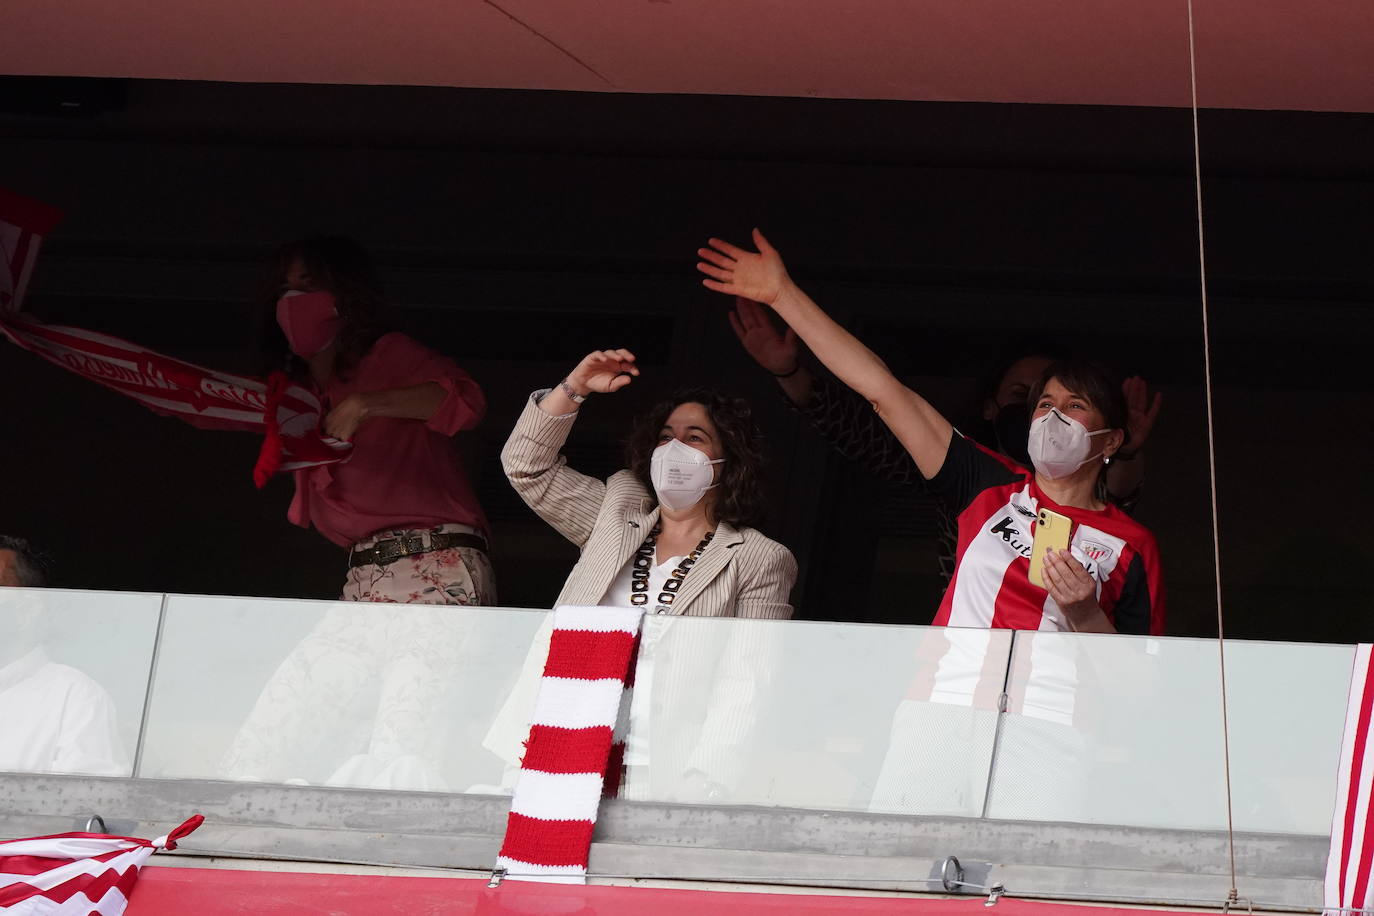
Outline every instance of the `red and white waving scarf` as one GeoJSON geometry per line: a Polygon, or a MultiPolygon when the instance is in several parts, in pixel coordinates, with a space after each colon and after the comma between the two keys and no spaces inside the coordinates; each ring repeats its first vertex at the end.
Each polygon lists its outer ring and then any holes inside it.
{"type": "Polygon", "coordinates": [[[1371,805],[1374,800],[1374,737],[1374,653],[1370,644],[1357,645],[1349,695],[1325,885],[1324,905],[1329,916],[1353,909],[1374,910],[1374,818],[1371,814],[1371,805]]]}
{"type": "Polygon", "coordinates": [[[7,916],[117,916],[125,911],[141,869],[155,850],[176,848],[177,841],[193,832],[204,820],[196,814],[166,836],[152,840],[79,832],[0,843],[0,914],[7,916]]]}
{"type": "Polygon", "coordinates": [[[276,374],[267,381],[207,369],[157,353],[119,338],[78,328],[46,324],[16,317],[0,318],[0,334],[54,364],[136,400],[156,413],[178,417],[200,428],[257,432],[267,436],[253,476],[260,488],[273,473],[335,463],[349,456],[352,444],[323,436],[318,431],[322,403],[314,393],[276,374]]]}
{"type": "Polygon", "coordinates": [[[536,699],[531,728],[514,793],[507,829],[497,863],[513,879],[578,883],[585,881],[589,851],[599,803],[607,784],[618,781],[620,755],[612,751],[617,742],[623,750],[629,684],[643,611],[639,608],[577,607],[556,608],[548,657],[536,699]]]}
{"type": "Polygon", "coordinates": [[[321,409],[319,397],[279,374],[264,381],[206,369],[152,351],[119,338],[77,328],[43,324],[21,312],[22,299],[42,238],[61,219],[59,210],[0,188],[0,335],[63,368],[133,398],[157,413],[175,416],[202,428],[253,431],[266,436],[253,476],[260,488],[273,473],[339,462],[350,454],[351,444],[322,436],[318,431],[321,409]]]}

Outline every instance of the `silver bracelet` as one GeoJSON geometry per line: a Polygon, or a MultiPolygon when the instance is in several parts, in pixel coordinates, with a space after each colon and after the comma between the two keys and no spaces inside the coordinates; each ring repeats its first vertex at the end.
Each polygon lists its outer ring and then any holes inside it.
{"type": "Polygon", "coordinates": [[[575,391],[566,377],[558,383],[558,386],[569,399],[578,405],[586,401],[586,396],[579,394],[575,391]]]}

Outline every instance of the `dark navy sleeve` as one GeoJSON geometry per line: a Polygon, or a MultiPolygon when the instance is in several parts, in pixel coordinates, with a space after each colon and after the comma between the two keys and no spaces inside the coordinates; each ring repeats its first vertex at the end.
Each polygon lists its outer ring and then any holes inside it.
{"type": "Polygon", "coordinates": [[[1005,485],[1024,478],[1027,473],[1008,460],[995,455],[965,437],[956,430],[952,434],[945,460],[939,471],[929,482],[930,488],[945,504],[954,516],[963,512],[978,494],[991,487],[1005,485]]]}
{"type": "Polygon", "coordinates": [[[1146,635],[1151,633],[1152,605],[1144,559],[1137,551],[1130,562],[1120,597],[1111,611],[1112,621],[1118,632],[1123,634],[1146,635]]]}

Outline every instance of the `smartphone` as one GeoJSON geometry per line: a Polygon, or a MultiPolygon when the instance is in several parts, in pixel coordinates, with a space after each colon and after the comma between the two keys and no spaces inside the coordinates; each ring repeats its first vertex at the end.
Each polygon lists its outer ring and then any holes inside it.
{"type": "Polygon", "coordinates": [[[1047,551],[1065,550],[1069,546],[1072,522],[1069,518],[1053,511],[1041,508],[1038,513],[1038,521],[1033,536],[1032,552],[1029,563],[1029,581],[1042,588],[1049,589],[1042,574],[1047,551]]]}

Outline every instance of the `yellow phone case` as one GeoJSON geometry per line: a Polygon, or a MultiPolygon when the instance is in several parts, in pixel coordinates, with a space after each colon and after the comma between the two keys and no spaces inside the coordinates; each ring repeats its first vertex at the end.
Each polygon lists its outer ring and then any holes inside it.
{"type": "Polygon", "coordinates": [[[1070,542],[1072,522],[1069,518],[1053,511],[1041,508],[1038,514],[1038,520],[1033,533],[1032,552],[1029,563],[1029,580],[1041,588],[1049,589],[1042,575],[1046,551],[1067,549],[1070,542]]]}

